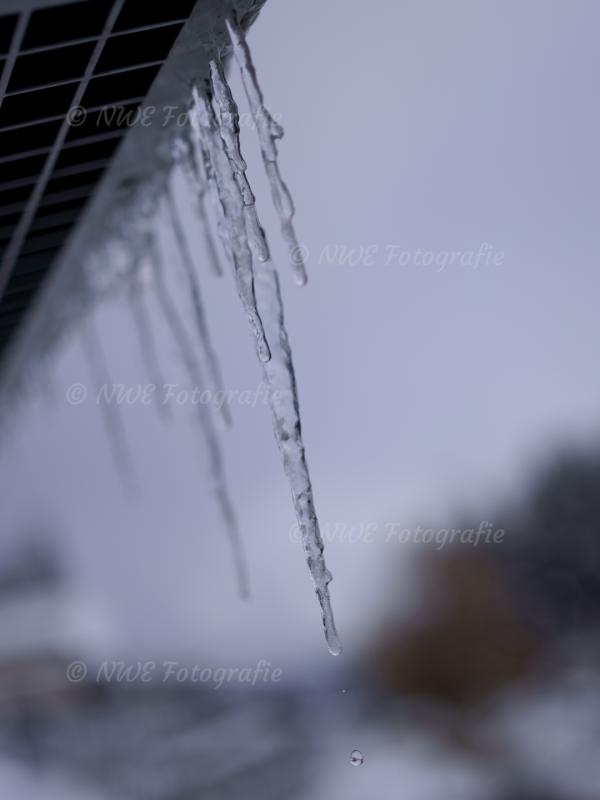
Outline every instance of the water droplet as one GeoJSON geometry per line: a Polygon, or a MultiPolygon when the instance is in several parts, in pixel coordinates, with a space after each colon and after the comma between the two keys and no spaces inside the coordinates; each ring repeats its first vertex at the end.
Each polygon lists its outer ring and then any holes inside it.
{"type": "Polygon", "coordinates": [[[350,761],[353,766],[358,766],[362,765],[364,761],[364,757],[360,750],[353,750],[350,757],[350,761]]]}

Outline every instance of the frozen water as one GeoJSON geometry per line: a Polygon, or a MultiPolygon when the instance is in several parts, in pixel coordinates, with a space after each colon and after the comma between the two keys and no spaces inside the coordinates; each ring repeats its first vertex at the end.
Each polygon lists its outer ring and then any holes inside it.
{"type": "MultiPolygon", "coordinates": [[[[194,86],[192,90],[192,107],[189,115],[191,138],[191,153],[198,168],[197,175],[200,184],[204,179],[206,186],[199,190],[209,195],[217,221],[217,231],[224,251],[229,261],[233,266],[233,257],[229,247],[229,240],[227,234],[227,222],[225,218],[225,210],[218,187],[211,154],[212,150],[211,143],[206,135],[207,131],[203,131],[201,124],[202,114],[208,116],[208,109],[205,109],[205,102],[194,86]]],[[[207,118],[205,128],[211,127],[207,118]]]]}
{"type": "MultiPolygon", "coordinates": [[[[195,406],[198,414],[198,419],[208,451],[210,474],[214,491],[226,528],[233,553],[238,589],[241,597],[245,598],[249,597],[249,579],[244,550],[233,505],[229,495],[219,443],[210,412],[205,404],[200,403],[195,406]]],[[[166,322],[177,345],[190,381],[194,387],[202,388],[203,384],[203,377],[186,329],[182,321],[163,277],[161,260],[155,239],[148,241],[148,255],[153,264],[157,298],[166,322]]]]}
{"type": "Polygon", "coordinates": [[[252,252],[260,261],[268,260],[269,252],[264,232],[257,217],[255,198],[246,175],[246,164],[241,154],[239,142],[239,114],[237,106],[225,77],[221,63],[213,60],[210,64],[212,86],[215,100],[218,111],[219,128],[225,151],[233,171],[235,182],[239,189],[243,204],[243,212],[246,224],[249,245],[252,252]]]}
{"type": "MultiPolygon", "coordinates": [[[[143,363],[149,380],[156,388],[159,393],[165,385],[160,364],[157,353],[154,333],[151,320],[147,309],[144,294],[144,286],[137,282],[129,292],[129,303],[131,311],[131,315],[136,331],[143,363]]],[[[165,403],[160,395],[155,403],[159,415],[163,420],[169,417],[169,405],[165,403]]]]}
{"type": "Polygon", "coordinates": [[[355,749],[351,752],[350,761],[353,766],[361,766],[364,762],[364,757],[360,750],[355,749]]]}
{"type": "MultiPolygon", "coordinates": [[[[205,370],[208,378],[208,386],[214,398],[218,392],[223,392],[223,383],[218,359],[211,340],[206,318],[199,281],[183,226],[175,202],[172,192],[168,187],[166,195],[167,207],[170,221],[178,247],[181,262],[184,268],[194,309],[194,315],[202,350],[205,370]]],[[[228,405],[224,403],[220,405],[220,412],[224,421],[227,425],[231,425],[231,417],[228,405]]]]}
{"type": "MultiPolygon", "coordinates": [[[[269,392],[274,431],[290,488],[307,561],[322,613],[325,636],[332,654],[342,652],[335,626],[328,587],[332,577],[327,568],[302,437],[297,389],[277,273],[270,259],[266,237],[258,219],[255,198],[247,176],[239,140],[239,112],[217,55],[210,62],[210,78],[192,89],[189,132],[178,130],[171,150],[172,166],[180,167],[195,196],[195,207],[213,273],[221,272],[206,207],[208,200],[213,203],[224,253],[233,268],[237,292],[251,328],[269,392]]],[[[82,271],[81,292],[65,298],[45,315],[59,327],[65,315],[72,322],[88,314],[94,302],[124,288],[130,291],[131,318],[136,328],[145,369],[154,384],[164,385],[152,328],[139,279],[145,262],[150,261],[157,301],[194,388],[220,388],[222,384],[216,356],[208,336],[200,286],[186,232],[168,188],[168,166],[145,179],[124,184],[114,215],[107,214],[106,229],[93,241],[82,271]],[[154,228],[157,209],[165,192],[171,225],[187,280],[202,348],[196,348],[172,298],[161,267],[154,228]]],[[[304,284],[306,277],[293,227],[294,205],[278,170],[276,141],[284,133],[267,111],[246,43],[235,25],[228,26],[259,134],[262,154],[284,237],[291,254],[298,282],[304,284]]],[[[201,402],[195,408],[207,452],[211,482],[233,551],[238,586],[242,595],[248,594],[248,575],[236,518],[228,490],[223,461],[211,409],[201,402]]],[[[133,486],[133,466],[118,405],[101,403],[113,456],[125,483],[133,486]]],[[[87,327],[82,338],[96,385],[110,384],[106,360],[94,329],[87,327]]],[[[162,401],[158,410],[168,411],[162,401]]]]}
{"type": "Polygon", "coordinates": [[[254,197],[251,191],[245,196],[242,186],[245,179],[245,164],[240,150],[236,108],[221,68],[212,62],[213,83],[220,98],[221,126],[217,132],[210,103],[195,90],[192,115],[195,119],[194,125],[202,150],[209,153],[225,216],[229,250],[234,254],[234,261],[244,258],[246,273],[252,276],[252,299],[268,349],[269,359],[261,358],[273,416],[274,432],[283,459],[284,469],[289,482],[305,553],[320,605],[327,644],[331,653],[338,656],[341,650],[333,615],[328,587],[332,577],[326,566],[323,554],[324,548],[314,504],[313,492],[307,465],[301,430],[298,396],[290,346],[284,323],[283,307],[277,273],[271,261],[267,259],[258,264],[255,274],[248,242],[253,233],[244,223],[243,213],[246,197],[254,197]],[[235,114],[233,121],[228,114],[235,114]]]}
{"type": "Polygon", "coordinates": [[[173,148],[174,161],[180,165],[192,194],[196,199],[196,214],[199,221],[210,268],[216,276],[220,277],[223,273],[210,225],[206,207],[207,195],[210,195],[210,180],[206,168],[205,158],[202,152],[197,152],[191,137],[192,130],[185,128],[175,141],[173,148]]]}
{"type": "Polygon", "coordinates": [[[298,396],[291,351],[286,329],[278,276],[271,261],[260,266],[257,277],[257,289],[259,305],[271,351],[271,360],[263,365],[265,379],[269,387],[269,398],[273,416],[274,433],[283,459],[284,470],[289,481],[296,515],[301,534],[303,546],[322,612],[324,629],[328,648],[333,655],[339,655],[342,649],[338,638],[333,615],[328,587],[332,577],[326,565],[323,553],[324,547],[320,532],[302,436],[298,396]]]}
{"type": "Polygon", "coordinates": [[[233,47],[234,54],[241,71],[243,83],[258,133],[264,165],[269,181],[274,205],[279,215],[282,234],[288,248],[296,280],[299,285],[305,285],[307,278],[302,251],[298,243],[293,223],[295,208],[289,191],[280,174],[276,140],[283,138],[284,130],[272,117],[266,107],[248,45],[240,28],[233,20],[226,20],[227,25],[233,47]]]}
{"type": "Polygon", "coordinates": [[[195,91],[192,112],[198,121],[195,129],[205,151],[209,154],[221,205],[223,212],[223,234],[227,243],[226,248],[231,255],[234,267],[238,293],[256,339],[257,351],[261,362],[271,358],[263,327],[257,307],[254,285],[254,271],[247,230],[247,219],[243,213],[243,195],[235,178],[230,158],[227,154],[222,138],[229,130],[224,131],[219,128],[212,107],[200,93],[195,91]]]}

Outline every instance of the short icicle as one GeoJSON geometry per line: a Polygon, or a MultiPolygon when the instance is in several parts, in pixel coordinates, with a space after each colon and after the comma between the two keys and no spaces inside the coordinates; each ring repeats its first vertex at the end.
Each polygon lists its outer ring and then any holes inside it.
{"type": "Polygon", "coordinates": [[[211,151],[211,144],[200,125],[200,114],[207,115],[202,110],[204,106],[204,101],[200,99],[197,88],[193,86],[192,93],[192,106],[189,116],[191,143],[195,153],[195,161],[198,166],[198,177],[206,182],[205,192],[210,196],[210,200],[214,210],[217,223],[217,231],[227,259],[233,266],[233,259],[229,244],[229,237],[227,231],[227,222],[225,218],[225,211],[222,203],[212,162],[211,151]]]}
{"type": "MultiPolygon", "coordinates": [[[[336,630],[328,587],[331,575],[326,566],[323,554],[324,547],[319,528],[301,432],[298,397],[290,347],[284,323],[282,300],[277,276],[273,263],[269,260],[258,265],[255,290],[260,314],[266,315],[263,322],[271,359],[263,362],[264,377],[269,387],[269,398],[273,416],[275,436],[283,459],[284,469],[290,484],[296,516],[300,527],[304,549],[321,608],[325,635],[331,654],[338,655],[342,650],[336,630]]],[[[247,241],[239,228],[244,225],[241,213],[243,198],[235,189],[235,168],[231,158],[224,157],[227,145],[222,137],[215,139],[206,120],[210,118],[210,105],[205,102],[202,108],[202,99],[197,93],[196,102],[198,113],[200,135],[208,142],[227,222],[227,229],[231,238],[231,250],[236,250],[247,241]]],[[[252,256],[246,244],[247,257],[251,263],[252,256]]]]}
{"type": "Polygon", "coordinates": [[[241,154],[239,139],[239,111],[225,77],[222,65],[219,61],[211,60],[210,65],[212,86],[216,103],[219,113],[218,117],[220,133],[222,138],[226,154],[232,168],[236,183],[239,188],[243,203],[243,213],[248,233],[248,241],[251,251],[259,261],[266,261],[269,257],[269,251],[265,235],[257,216],[255,198],[246,175],[246,164],[241,154]]]}
{"type": "Polygon", "coordinates": [[[212,233],[206,208],[207,197],[210,184],[202,153],[198,153],[191,138],[191,129],[187,126],[176,140],[173,147],[175,162],[180,165],[189,188],[196,199],[196,204],[195,208],[201,231],[210,268],[216,277],[221,277],[223,272],[212,233]]]}
{"type": "MultiPolygon", "coordinates": [[[[205,404],[199,403],[197,407],[199,421],[209,453],[210,473],[214,491],[226,528],[232,550],[239,594],[242,599],[247,599],[250,595],[247,562],[232,501],[229,496],[220,446],[210,413],[205,404]]],[[[175,342],[178,346],[181,357],[191,383],[199,387],[203,384],[201,371],[188,335],[164,279],[161,262],[156,240],[153,238],[149,240],[147,253],[153,268],[157,297],[161,310],[175,342]]]]}
{"type": "Polygon", "coordinates": [[[243,198],[234,174],[214,112],[210,104],[198,91],[194,89],[192,113],[195,117],[194,129],[203,147],[209,155],[223,213],[225,246],[233,261],[237,291],[255,337],[258,355],[261,361],[268,361],[270,354],[261,319],[257,309],[254,285],[254,272],[251,252],[249,248],[246,221],[242,212],[243,198]]]}
{"type": "Polygon", "coordinates": [[[263,161],[270,185],[274,205],[279,216],[282,234],[287,246],[296,282],[301,286],[307,282],[307,277],[302,249],[299,245],[293,223],[295,208],[289,191],[280,174],[276,140],[283,138],[284,130],[272,117],[266,107],[249,48],[242,31],[231,18],[226,21],[236,60],[239,66],[250,109],[257,128],[263,161]]]}
{"type": "MultiPolygon", "coordinates": [[[[178,248],[181,262],[185,271],[194,310],[194,317],[203,353],[204,361],[210,389],[214,398],[217,392],[223,392],[223,382],[217,356],[212,343],[208,327],[199,281],[188,243],[171,188],[167,187],[166,200],[170,222],[178,248]]],[[[220,406],[220,412],[224,422],[227,426],[231,425],[231,414],[227,404],[223,402],[220,406]]]]}
{"type": "Polygon", "coordinates": [[[143,364],[148,378],[155,389],[157,411],[162,420],[168,419],[170,415],[168,405],[164,401],[164,390],[165,384],[157,352],[155,337],[144,296],[144,286],[137,280],[130,290],[128,299],[131,311],[131,315],[136,332],[143,364]]]}

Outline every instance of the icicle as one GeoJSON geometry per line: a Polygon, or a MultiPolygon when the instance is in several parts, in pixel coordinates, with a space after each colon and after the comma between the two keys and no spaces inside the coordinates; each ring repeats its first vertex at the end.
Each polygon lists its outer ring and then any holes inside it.
{"type": "Polygon", "coordinates": [[[269,257],[269,251],[264,232],[261,227],[257,216],[255,198],[246,175],[246,164],[241,154],[239,140],[239,116],[238,109],[224,74],[221,64],[213,60],[210,64],[212,85],[215,99],[219,110],[220,132],[225,148],[226,153],[234,173],[236,183],[240,191],[243,203],[243,210],[250,248],[259,261],[266,261],[269,257]]]}
{"type": "Polygon", "coordinates": [[[214,240],[212,234],[206,209],[206,198],[209,191],[209,180],[206,170],[204,160],[201,153],[199,158],[193,143],[189,138],[182,136],[174,141],[174,152],[175,160],[181,167],[189,187],[197,201],[195,206],[210,267],[213,272],[217,277],[221,277],[223,273],[214,240]]]}
{"type": "Polygon", "coordinates": [[[244,217],[242,212],[243,200],[239,186],[235,179],[230,161],[225,151],[224,144],[212,107],[198,91],[194,88],[192,113],[196,120],[195,129],[203,147],[209,155],[224,216],[224,232],[228,250],[231,254],[235,272],[237,291],[256,339],[257,351],[261,361],[268,361],[270,354],[263,327],[256,305],[252,256],[248,244],[248,235],[244,217]]]}
{"type": "Polygon", "coordinates": [[[258,299],[271,351],[271,360],[263,365],[265,380],[269,387],[269,399],[273,415],[274,433],[283,459],[284,469],[290,484],[296,516],[299,524],[305,553],[323,615],[323,624],[328,648],[333,655],[338,655],[342,651],[335,625],[328,587],[332,577],[326,566],[323,553],[324,549],[315,508],[311,482],[305,455],[302,433],[296,382],[290,346],[284,320],[283,307],[278,277],[271,261],[259,266],[256,278],[258,299]]]}
{"type": "Polygon", "coordinates": [[[201,112],[201,103],[195,86],[192,91],[192,108],[189,115],[190,129],[192,134],[191,143],[196,155],[196,163],[199,167],[199,175],[200,181],[205,180],[207,184],[207,190],[212,203],[217,221],[217,231],[226,255],[233,266],[233,261],[227,229],[227,223],[225,217],[225,211],[221,201],[211,157],[210,144],[200,127],[199,116],[201,112]]]}
{"type": "Polygon", "coordinates": [[[131,496],[137,496],[139,492],[132,455],[128,446],[125,428],[118,403],[115,399],[109,400],[105,395],[103,399],[103,387],[109,387],[113,385],[103,347],[91,315],[83,323],[81,340],[91,379],[94,386],[94,396],[101,407],[109,444],[115,465],[127,494],[131,496]]]}
{"type": "Polygon", "coordinates": [[[240,68],[243,82],[251,112],[256,124],[265,168],[269,181],[274,204],[280,219],[282,234],[287,245],[296,281],[301,286],[307,282],[307,276],[302,251],[298,243],[293,223],[295,208],[289,191],[279,172],[278,155],[276,140],[283,138],[284,130],[272,117],[266,107],[248,45],[239,26],[231,20],[226,21],[236,60],[240,68]]]}
{"type": "MultiPolygon", "coordinates": [[[[214,350],[210,337],[199,282],[188,244],[171,189],[168,186],[166,196],[167,206],[171,225],[177,244],[181,261],[186,273],[193,305],[196,324],[203,352],[205,365],[209,380],[209,387],[214,397],[217,392],[223,391],[223,383],[217,356],[214,350]]],[[[226,425],[231,425],[231,414],[227,404],[221,404],[220,412],[226,425]]]]}
{"type": "MultiPolygon", "coordinates": [[[[203,403],[197,405],[199,421],[209,454],[210,471],[213,487],[224,522],[232,550],[239,594],[243,598],[249,598],[249,580],[245,554],[234,509],[228,492],[220,447],[209,410],[203,403]]],[[[152,263],[158,300],[166,322],[177,345],[191,383],[199,387],[203,384],[201,369],[195,357],[191,343],[163,277],[156,240],[149,242],[148,255],[152,263]]]]}
{"type": "Polygon", "coordinates": [[[156,388],[157,395],[156,402],[158,414],[163,420],[170,417],[170,407],[165,403],[163,394],[165,385],[160,364],[157,353],[156,343],[151,321],[149,317],[143,294],[143,286],[137,283],[131,289],[128,299],[131,311],[131,315],[137,335],[140,350],[145,370],[149,380],[156,388]]]}
{"type": "MultiPolygon", "coordinates": [[[[283,308],[277,275],[271,261],[259,265],[256,277],[256,291],[259,297],[261,310],[265,315],[265,331],[272,358],[263,364],[265,379],[270,389],[269,396],[273,415],[275,436],[282,455],[285,473],[290,483],[296,515],[299,523],[308,564],[322,611],[324,631],[330,652],[336,656],[341,650],[333,616],[328,588],[331,577],[323,556],[323,543],[320,533],[302,439],[296,384],[290,348],[284,324],[283,308]]],[[[223,158],[227,144],[220,136],[216,142],[210,127],[210,106],[196,92],[195,101],[198,114],[198,129],[205,140],[211,143],[210,152],[216,174],[234,251],[247,240],[240,232],[242,198],[236,189],[235,168],[231,158],[223,158]]],[[[246,245],[247,258],[251,261],[251,254],[246,245]]]]}

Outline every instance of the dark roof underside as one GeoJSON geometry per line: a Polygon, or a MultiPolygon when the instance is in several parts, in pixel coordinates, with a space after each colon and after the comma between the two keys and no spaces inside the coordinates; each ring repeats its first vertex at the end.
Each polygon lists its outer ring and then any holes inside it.
{"type": "Polygon", "coordinates": [[[0,17],[0,259],[0,358],[47,275],[53,261],[82,212],[134,117],[197,0],[83,0],[73,3],[0,17]],[[67,114],[74,105],[86,109],[69,124],[67,114]]]}

